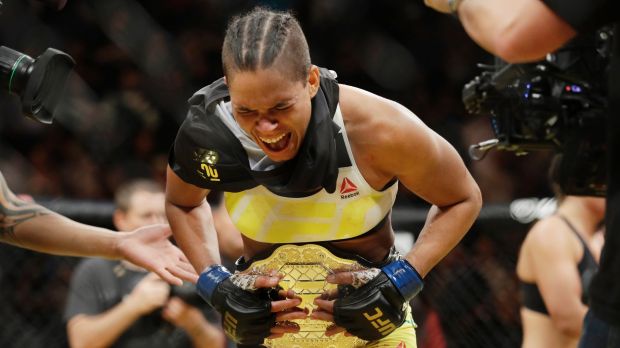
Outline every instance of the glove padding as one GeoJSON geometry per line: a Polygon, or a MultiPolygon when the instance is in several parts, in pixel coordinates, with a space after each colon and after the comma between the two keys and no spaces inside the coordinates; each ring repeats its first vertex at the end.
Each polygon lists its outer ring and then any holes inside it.
{"type": "Polygon", "coordinates": [[[338,299],[334,303],[333,315],[336,325],[344,328],[351,334],[368,341],[378,340],[389,334],[402,325],[406,319],[405,300],[398,290],[385,273],[381,272],[371,281],[347,295],[338,299]]]}
{"type": "Polygon", "coordinates": [[[276,316],[271,311],[271,300],[269,297],[268,292],[261,289],[255,292],[251,292],[244,290],[233,284],[229,277],[220,283],[216,288],[212,297],[212,305],[216,310],[222,314],[222,324],[226,334],[237,343],[242,344],[255,345],[262,344],[265,338],[271,334],[270,329],[274,326],[276,316]]]}
{"type": "Polygon", "coordinates": [[[402,258],[390,263],[383,267],[378,275],[366,284],[356,289],[350,286],[346,287],[339,287],[339,298],[334,303],[333,315],[335,323],[339,326],[344,328],[351,334],[368,341],[377,340],[389,334],[402,325],[406,318],[406,304],[423,289],[423,281],[420,275],[410,263],[402,258]]]}
{"type": "Polygon", "coordinates": [[[273,294],[273,289],[259,289],[253,292],[243,290],[232,282],[230,272],[221,265],[213,265],[208,268],[200,275],[197,285],[197,291],[204,299],[222,315],[222,325],[226,334],[236,343],[246,345],[259,345],[263,343],[264,339],[270,335],[270,329],[275,323],[276,314],[271,312],[271,302],[273,294]]]}

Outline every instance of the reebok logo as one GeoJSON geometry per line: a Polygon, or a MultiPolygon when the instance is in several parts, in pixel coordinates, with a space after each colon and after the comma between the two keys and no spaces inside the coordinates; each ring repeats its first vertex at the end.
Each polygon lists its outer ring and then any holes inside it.
{"type": "Polygon", "coordinates": [[[350,180],[346,177],[342,180],[342,181],[340,188],[341,199],[345,199],[353,197],[359,195],[358,189],[356,185],[350,180]]]}

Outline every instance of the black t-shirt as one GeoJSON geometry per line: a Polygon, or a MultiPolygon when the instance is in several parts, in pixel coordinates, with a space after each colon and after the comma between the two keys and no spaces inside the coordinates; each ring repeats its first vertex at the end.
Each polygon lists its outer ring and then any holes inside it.
{"type": "Polygon", "coordinates": [[[610,110],[607,129],[607,156],[608,178],[605,243],[601,257],[599,271],[593,280],[590,290],[591,301],[590,306],[597,316],[616,325],[620,325],[620,164],[618,158],[620,154],[620,29],[620,2],[616,0],[543,0],[551,9],[580,33],[586,33],[607,25],[615,25],[612,59],[609,76],[609,96],[610,110]]]}
{"type": "MultiPolygon", "coordinates": [[[[95,259],[88,259],[81,262],[74,272],[71,283],[70,291],[65,310],[65,321],[67,322],[73,317],[79,314],[96,315],[107,311],[120,303],[125,295],[129,294],[135,286],[147,273],[127,269],[118,261],[95,259]]],[[[112,347],[150,348],[165,347],[191,347],[192,343],[184,331],[175,327],[161,317],[161,310],[155,310],[154,312],[139,319],[121,335],[112,347]]]]}

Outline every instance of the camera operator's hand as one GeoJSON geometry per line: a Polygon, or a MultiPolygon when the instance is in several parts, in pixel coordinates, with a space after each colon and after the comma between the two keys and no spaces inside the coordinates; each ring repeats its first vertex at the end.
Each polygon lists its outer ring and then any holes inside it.
{"type": "Polygon", "coordinates": [[[136,311],[142,315],[150,313],[156,309],[162,307],[168,299],[170,292],[170,285],[159,278],[159,276],[153,273],[149,273],[136,285],[130,294],[125,297],[124,302],[128,302],[134,307],[136,311]]]}
{"type": "Polygon", "coordinates": [[[298,332],[300,328],[289,320],[306,318],[307,313],[296,306],[301,305],[301,299],[292,291],[276,290],[281,277],[274,273],[267,275],[254,275],[238,273],[233,276],[227,269],[219,265],[213,265],[200,275],[197,285],[198,292],[207,302],[222,314],[223,327],[227,335],[237,343],[251,345],[262,344],[265,338],[275,338],[280,337],[284,334],[298,332]]]}
{"type": "Polygon", "coordinates": [[[203,348],[225,347],[226,341],[223,332],[218,328],[208,322],[200,309],[189,304],[179,297],[173,295],[164,306],[162,312],[162,317],[173,325],[184,330],[191,338],[194,347],[199,348],[203,348]]]}
{"type": "Polygon", "coordinates": [[[172,296],[163,307],[162,314],[163,318],[175,326],[183,329],[189,333],[198,323],[202,323],[204,317],[202,313],[199,309],[188,304],[178,297],[172,296]]]}

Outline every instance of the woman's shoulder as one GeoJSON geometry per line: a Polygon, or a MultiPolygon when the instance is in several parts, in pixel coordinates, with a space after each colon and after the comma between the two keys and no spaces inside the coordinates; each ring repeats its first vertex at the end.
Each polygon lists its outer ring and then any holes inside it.
{"type": "Polygon", "coordinates": [[[557,215],[553,215],[537,221],[527,234],[523,246],[538,254],[565,254],[572,255],[576,244],[575,237],[567,224],[557,215]]]}

